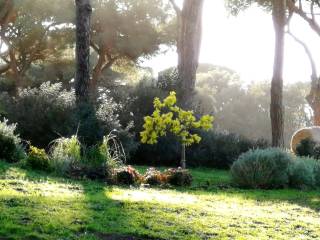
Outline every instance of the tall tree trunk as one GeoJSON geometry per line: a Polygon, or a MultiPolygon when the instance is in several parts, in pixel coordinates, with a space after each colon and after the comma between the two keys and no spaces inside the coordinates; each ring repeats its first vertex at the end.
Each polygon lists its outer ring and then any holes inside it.
{"type": "Polygon", "coordinates": [[[181,91],[182,101],[186,103],[191,99],[195,88],[196,76],[198,65],[199,57],[202,35],[202,16],[203,6],[204,0],[184,0],[183,7],[181,11],[177,10],[178,18],[179,29],[177,42],[178,62],[179,83],[178,84],[181,91]]]}
{"type": "Polygon", "coordinates": [[[284,51],[285,36],[286,14],[286,0],[273,0],[273,13],[272,11],[275,33],[275,48],[274,63],[273,76],[271,86],[271,101],[270,112],[272,131],[272,145],[275,147],[284,147],[284,120],[283,97],[283,73],[284,51]]]}
{"type": "Polygon", "coordinates": [[[91,3],[90,5],[90,0],[75,0],[76,6],[76,67],[75,88],[77,103],[84,103],[89,102],[90,72],[90,64],[89,60],[90,56],[90,21],[92,10],[91,3]]]}

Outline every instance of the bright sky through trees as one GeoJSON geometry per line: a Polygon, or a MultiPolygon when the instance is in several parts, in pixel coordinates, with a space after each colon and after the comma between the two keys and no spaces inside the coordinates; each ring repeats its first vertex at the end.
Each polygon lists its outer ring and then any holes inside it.
{"type": "MultiPolygon", "coordinates": [[[[274,44],[274,35],[272,19],[270,14],[264,12],[258,8],[254,7],[242,13],[237,17],[229,16],[224,6],[224,0],[206,0],[204,8],[203,37],[202,48],[200,62],[210,63],[229,67],[235,70],[240,74],[242,79],[247,82],[261,80],[271,80],[273,64],[274,44]]],[[[302,47],[298,44],[289,36],[287,36],[284,76],[284,83],[299,81],[310,81],[311,74],[309,61],[302,47]]],[[[312,51],[316,62],[320,63],[320,38],[310,30],[308,25],[297,17],[292,18],[291,29],[292,32],[307,43],[312,51]]],[[[156,73],[168,67],[176,65],[177,59],[174,49],[162,55],[146,61],[143,65],[152,67],[156,73]]]]}

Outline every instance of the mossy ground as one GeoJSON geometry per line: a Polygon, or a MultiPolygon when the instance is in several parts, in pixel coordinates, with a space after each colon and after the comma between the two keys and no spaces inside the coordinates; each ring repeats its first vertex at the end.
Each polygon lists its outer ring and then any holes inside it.
{"type": "Polygon", "coordinates": [[[275,191],[241,190],[230,186],[231,181],[228,172],[202,169],[191,170],[195,179],[193,187],[181,189],[168,189],[131,187],[125,188],[107,186],[103,183],[87,181],[73,181],[22,169],[0,162],[0,239],[106,239],[107,234],[117,234],[152,239],[284,239],[320,239],[320,191],[274,190],[275,191]]]}

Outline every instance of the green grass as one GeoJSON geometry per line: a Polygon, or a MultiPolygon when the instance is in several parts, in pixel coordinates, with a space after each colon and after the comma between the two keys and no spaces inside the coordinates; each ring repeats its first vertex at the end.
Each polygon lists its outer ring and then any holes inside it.
{"type": "Polygon", "coordinates": [[[109,187],[102,183],[83,181],[73,181],[24,170],[0,162],[0,237],[11,239],[107,239],[104,234],[113,233],[125,235],[159,239],[320,239],[320,192],[313,191],[305,192],[293,190],[262,191],[254,190],[241,190],[227,186],[232,182],[227,172],[203,169],[192,170],[195,182],[190,188],[184,189],[131,188],[109,187]]]}

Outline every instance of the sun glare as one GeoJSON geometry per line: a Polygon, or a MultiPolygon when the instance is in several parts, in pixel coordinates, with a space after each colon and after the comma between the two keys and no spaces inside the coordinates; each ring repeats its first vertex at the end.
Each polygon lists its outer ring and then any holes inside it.
{"type": "MultiPolygon", "coordinates": [[[[231,68],[237,71],[244,82],[259,81],[269,80],[272,76],[274,48],[274,38],[273,25],[271,15],[256,7],[251,8],[236,17],[230,16],[224,6],[223,1],[205,1],[203,20],[203,35],[200,62],[224,66],[231,68]]],[[[311,73],[309,61],[302,47],[289,36],[286,36],[286,51],[284,73],[284,82],[288,83],[300,81],[310,81],[310,77],[311,73]]],[[[315,53],[320,51],[319,43],[320,39],[308,27],[305,22],[296,17],[292,21],[292,32],[304,41],[310,46],[311,51],[315,53]]],[[[177,64],[177,56],[174,50],[173,50],[145,62],[144,65],[153,68],[155,73],[177,64]]],[[[320,62],[317,54],[313,54],[316,62],[320,62]]]]}

